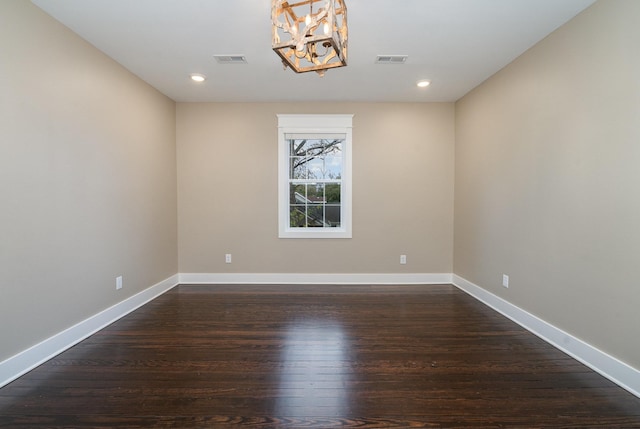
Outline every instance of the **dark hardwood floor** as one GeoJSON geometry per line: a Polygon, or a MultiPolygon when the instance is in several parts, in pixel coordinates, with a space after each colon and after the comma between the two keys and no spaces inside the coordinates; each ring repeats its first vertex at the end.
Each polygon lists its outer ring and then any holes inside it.
{"type": "Polygon", "coordinates": [[[238,426],[256,428],[411,428],[640,428],[640,400],[452,286],[197,286],[181,285],[0,390],[0,428],[217,428],[238,426]]]}

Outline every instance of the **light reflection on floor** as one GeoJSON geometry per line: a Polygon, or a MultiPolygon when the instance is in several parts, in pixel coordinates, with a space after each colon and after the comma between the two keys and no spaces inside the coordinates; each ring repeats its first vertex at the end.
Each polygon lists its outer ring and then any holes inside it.
{"type": "Polygon", "coordinates": [[[341,416],[348,413],[348,391],[345,387],[349,381],[348,342],[342,327],[338,325],[329,326],[321,320],[307,321],[293,324],[287,329],[285,344],[282,351],[279,389],[275,403],[275,416],[296,416],[303,412],[312,412],[312,414],[326,416],[341,416]]]}

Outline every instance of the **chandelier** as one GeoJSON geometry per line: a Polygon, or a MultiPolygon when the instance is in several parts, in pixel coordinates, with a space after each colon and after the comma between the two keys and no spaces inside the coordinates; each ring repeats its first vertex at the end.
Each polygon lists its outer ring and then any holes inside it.
{"type": "Polygon", "coordinates": [[[295,2],[284,0],[272,0],[272,48],[281,58],[285,67],[289,67],[297,73],[315,71],[322,77],[327,69],[346,66],[347,54],[347,12],[344,0],[302,0],[295,2]]]}

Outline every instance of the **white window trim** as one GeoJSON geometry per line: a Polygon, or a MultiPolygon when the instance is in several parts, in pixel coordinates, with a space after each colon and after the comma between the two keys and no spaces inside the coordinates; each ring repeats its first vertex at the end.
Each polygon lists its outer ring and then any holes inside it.
{"type": "Polygon", "coordinates": [[[352,114],[328,115],[304,115],[278,114],[278,178],[279,238],[352,238],[352,114]],[[289,153],[285,135],[290,133],[317,134],[345,134],[345,140],[343,155],[343,167],[341,205],[341,226],[337,228],[290,228],[289,199],[289,166],[288,159],[289,153]]]}

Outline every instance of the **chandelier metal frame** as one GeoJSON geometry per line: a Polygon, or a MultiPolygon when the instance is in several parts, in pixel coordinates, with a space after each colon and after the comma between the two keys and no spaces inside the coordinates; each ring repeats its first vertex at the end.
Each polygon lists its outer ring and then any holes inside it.
{"type": "Polygon", "coordinates": [[[297,73],[302,73],[314,71],[322,76],[326,70],[347,65],[347,42],[348,38],[347,19],[347,11],[344,0],[302,0],[294,3],[287,0],[272,0],[272,48],[281,58],[285,67],[289,67],[297,73]]]}

